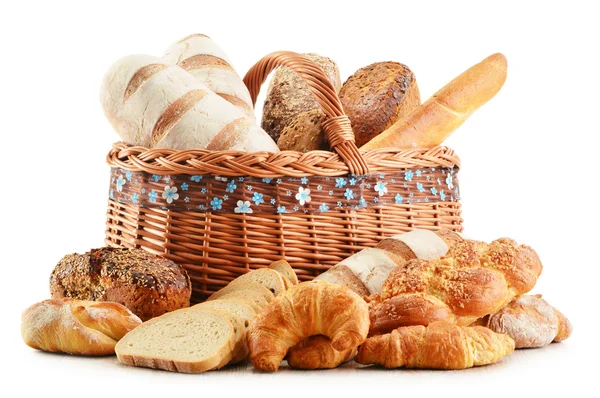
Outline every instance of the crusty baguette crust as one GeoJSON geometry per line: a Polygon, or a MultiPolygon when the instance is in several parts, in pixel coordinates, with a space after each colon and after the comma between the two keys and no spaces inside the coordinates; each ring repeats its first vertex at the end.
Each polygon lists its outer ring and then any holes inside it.
{"type": "Polygon", "coordinates": [[[501,88],[506,80],[507,72],[507,62],[505,56],[499,53],[490,56],[461,74],[445,86],[419,107],[361,147],[361,149],[371,149],[391,147],[398,148],[432,147],[439,145],[477,109],[491,99],[501,88]]]}
{"type": "Polygon", "coordinates": [[[395,62],[378,62],[362,68],[349,77],[340,90],[339,97],[346,115],[350,118],[355,137],[356,145],[361,146],[366,143],[409,113],[421,105],[420,94],[416,79],[412,71],[405,65],[395,62]]]}

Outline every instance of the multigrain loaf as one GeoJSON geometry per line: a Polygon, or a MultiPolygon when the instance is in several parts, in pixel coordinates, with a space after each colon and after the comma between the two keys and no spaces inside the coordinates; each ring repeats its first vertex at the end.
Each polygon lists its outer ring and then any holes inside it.
{"type": "Polygon", "coordinates": [[[52,352],[62,352],[77,355],[88,355],[92,356],[113,355],[116,343],[126,334],[142,323],[138,317],[121,304],[110,302],[97,302],[77,300],[69,298],[45,300],[35,304],[26,309],[22,316],[21,334],[25,343],[32,348],[52,352]]]}
{"type": "Polygon", "coordinates": [[[238,290],[251,290],[261,294],[266,301],[269,302],[275,297],[273,293],[259,282],[250,281],[244,282],[230,283],[216,292],[211,295],[207,300],[213,300],[217,299],[230,292],[238,290]]]}
{"type": "Polygon", "coordinates": [[[211,38],[202,34],[194,34],[186,37],[170,46],[163,57],[166,62],[176,64],[192,74],[196,79],[218,95],[243,111],[246,115],[254,117],[252,101],[248,90],[240,77],[232,66],[228,56],[211,38]]]}
{"type": "Polygon", "coordinates": [[[172,312],[145,322],[121,339],[115,348],[118,360],[125,365],[145,367],[187,373],[197,373],[217,369],[227,364],[233,357],[236,341],[236,331],[228,316],[221,312],[207,308],[187,308],[172,312]]]}
{"type": "Polygon", "coordinates": [[[125,306],[144,321],[167,312],[190,306],[191,286],[189,277],[184,269],[172,261],[140,249],[111,248],[105,247],[82,254],[69,254],[62,258],[50,275],[50,291],[52,298],[70,297],[82,300],[116,302],[125,306]]]}
{"type": "MultiPolygon", "coordinates": [[[[291,150],[306,151],[323,148],[325,143],[324,134],[321,126],[321,122],[324,115],[312,94],[307,83],[293,71],[286,67],[279,67],[274,73],[268,88],[262,116],[261,126],[278,144],[281,150],[291,150]],[[286,138],[280,140],[281,133],[287,129],[286,138]],[[292,139],[301,133],[305,139],[292,139]]],[[[341,86],[338,67],[331,59],[312,53],[302,54],[309,58],[321,68],[329,79],[337,93],[341,86]]]]}
{"type": "Polygon", "coordinates": [[[413,72],[405,65],[395,62],[378,62],[362,68],[349,77],[340,90],[339,97],[346,115],[350,118],[357,146],[362,146],[383,131],[391,126],[421,104],[419,88],[413,72]]]}
{"type": "Polygon", "coordinates": [[[233,285],[240,283],[251,282],[256,282],[262,285],[276,296],[286,290],[284,281],[280,273],[275,270],[266,268],[251,271],[238,277],[229,283],[233,285]]]}
{"type": "Polygon", "coordinates": [[[251,152],[260,151],[279,152],[276,144],[256,123],[255,119],[245,114],[242,110],[215,93],[188,72],[179,66],[171,64],[160,58],[144,55],[132,55],[122,58],[114,63],[107,72],[102,83],[100,98],[106,116],[115,130],[127,144],[149,147],[179,149],[237,150],[251,152]]]}

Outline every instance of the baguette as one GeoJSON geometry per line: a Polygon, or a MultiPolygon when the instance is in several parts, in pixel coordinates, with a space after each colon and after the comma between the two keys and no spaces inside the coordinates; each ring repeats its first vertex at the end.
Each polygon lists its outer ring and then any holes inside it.
{"type": "Polygon", "coordinates": [[[477,109],[491,99],[501,88],[506,80],[507,72],[507,61],[503,54],[498,53],[492,55],[468,69],[445,86],[419,107],[361,147],[361,149],[371,149],[391,147],[398,148],[414,148],[421,147],[428,148],[439,145],[477,109]]]}

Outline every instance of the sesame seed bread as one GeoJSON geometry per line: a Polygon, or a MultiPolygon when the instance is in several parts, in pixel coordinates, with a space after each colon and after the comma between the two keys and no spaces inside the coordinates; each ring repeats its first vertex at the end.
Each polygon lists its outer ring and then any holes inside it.
{"type": "Polygon", "coordinates": [[[231,360],[235,346],[236,331],[228,316],[221,312],[206,308],[187,308],[174,311],[147,321],[130,332],[121,339],[115,348],[118,360],[125,365],[136,366],[188,373],[197,373],[216,369],[226,364],[231,360]]]}
{"type": "Polygon", "coordinates": [[[279,260],[270,264],[268,268],[278,271],[281,275],[286,277],[295,285],[299,283],[299,281],[295,272],[289,263],[285,260],[279,260]]]}
{"type": "Polygon", "coordinates": [[[217,299],[242,298],[247,298],[253,301],[258,307],[258,312],[260,312],[264,306],[266,306],[268,303],[261,293],[251,290],[236,290],[225,293],[217,299]]]}
{"type": "Polygon", "coordinates": [[[141,249],[111,248],[105,247],[98,249],[94,249],[84,254],[68,254],[55,266],[50,278],[50,292],[53,299],[69,297],[81,300],[116,302],[122,304],[144,321],[171,311],[190,306],[191,286],[189,277],[184,269],[172,261],[141,249]]]}
{"type": "Polygon", "coordinates": [[[240,276],[233,280],[230,284],[234,284],[246,282],[258,282],[272,292],[276,296],[285,290],[285,284],[282,277],[280,273],[272,269],[267,268],[263,268],[254,270],[240,276]]]}
{"type": "Polygon", "coordinates": [[[273,300],[275,296],[271,291],[261,284],[257,282],[240,282],[238,283],[231,283],[216,292],[207,299],[207,301],[214,300],[232,291],[239,290],[250,290],[255,291],[263,296],[268,303],[273,300]]]}

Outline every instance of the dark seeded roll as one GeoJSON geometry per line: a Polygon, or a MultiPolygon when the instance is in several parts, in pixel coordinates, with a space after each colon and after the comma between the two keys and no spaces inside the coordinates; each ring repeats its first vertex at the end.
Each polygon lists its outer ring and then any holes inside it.
{"type": "Polygon", "coordinates": [[[184,269],[172,261],[139,249],[111,248],[92,249],[86,254],[68,254],[55,267],[50,277],[50,290],[52,298],[70,297],[81,300],[110,301],[122,304],[144,321],[171,311],[190,306],[191,286],[189,277],[184,269]]]}

